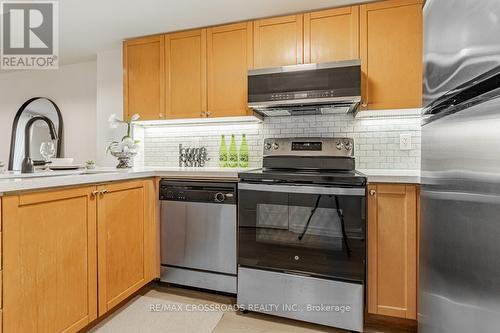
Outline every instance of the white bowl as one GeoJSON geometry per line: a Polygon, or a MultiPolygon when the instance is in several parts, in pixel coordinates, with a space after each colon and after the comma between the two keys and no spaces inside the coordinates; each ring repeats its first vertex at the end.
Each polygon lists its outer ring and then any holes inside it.
{"type": "Polygon", "coordinates": [[[60,166],[69,165],[73,164],[74,160],[74,158],[51,158],[52,165],[60,166]]]}

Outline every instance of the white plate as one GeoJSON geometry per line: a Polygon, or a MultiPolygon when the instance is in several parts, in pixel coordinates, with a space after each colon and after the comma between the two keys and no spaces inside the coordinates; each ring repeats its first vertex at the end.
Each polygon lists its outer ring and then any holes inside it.
{"type": "Polygon", "coordinates": [[[66,165],[51,165],[50,164],[49,169],[54,170],[76,170],[82,167],[79,165],[72,165],[68,164],[66,165]]]}
{"type": "Polygon", "coordinates": [[[74,158],[56,158],[54,157],[49,160],[55,165],[74,165],[73,162],[74,162],[74,158]]]}

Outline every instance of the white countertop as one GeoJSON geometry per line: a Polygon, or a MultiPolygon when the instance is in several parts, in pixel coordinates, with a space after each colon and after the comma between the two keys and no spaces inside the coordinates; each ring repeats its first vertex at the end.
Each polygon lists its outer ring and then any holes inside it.
{"type": "MultiPolygon", "coordinates": [[[[238,181],[238,172],[249,170],[256,168],[241,169],[239,168],[200,168],[158,167],[140,167],[130,169],[120,170],[113,168],[99,168],[88,171],[83,170],[75,171],[50,171],[28,175],[22,175],[18,173],[9,172],[0,174],[0,195],[4,193],[35,190],[58,187],[102,183],[114,181],[152,177],[178,178],[198,180],[202,179],[234,181],[238,181]]],[[[420,181],[420,170],[415,170],[360,169],[359,171],[366,175],[369,183],[414,183],[418,184],[420,181]]]]}
{"type": "Polygon", "coordinates": [[[178,178],[189,179],[210,179],[232,181],[238,181],[238,172],[254,169],[256,168],[245,169],[235,168],[195,168],[163,167],[141,167],[136,168],[121,170],[113,168],[99,168],[88,171],[84,170],[74,171],[53,171],[41,172],[29,175],[22,175],[18,173],[7,172],[0,175],[0,194],[4,193],[35,190],[57,187],[91,184],[132,179],[152,177],[178,178]]]}
{"type": "Polygon", "coordinates": [[[410,170],[388,169],[360,169],[356,170],[366,175],[369,183],[397,183],[420,184],[420,170],[410,170]]]}

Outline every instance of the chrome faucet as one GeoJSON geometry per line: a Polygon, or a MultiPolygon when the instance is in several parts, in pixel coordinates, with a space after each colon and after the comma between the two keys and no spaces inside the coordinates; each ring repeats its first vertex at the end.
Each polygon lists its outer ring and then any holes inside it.
{"type": "Polygon", "coordinates": [[[30,136],[31,128],[34,123],[39,120],[44,121],[48,125],[50,136],[52,140],[58,140],[58,137],[55,128],[54,124],[49,118],[45,116],[37,115],[32,118],[26,123],[25,130],[25,156],[22,162],[21,171],[23,173],[34,173],[34,165],[33,161],[30,156],[30,136]]]}

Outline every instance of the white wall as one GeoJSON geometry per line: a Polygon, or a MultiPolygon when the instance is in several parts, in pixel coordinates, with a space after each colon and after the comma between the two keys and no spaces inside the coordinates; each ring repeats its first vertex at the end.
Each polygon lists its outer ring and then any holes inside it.
{"type": "Polygon", "coordinates": [[[9,72],[0,74],[0,161],[8,164],[11,130],[14,117],[20,106],[29,98],[39,96],[50,98],[57,104],[61,111],[64,125],[64,149],[66,157],[73,157],[79,162],[96,158],[96,61],[63,66],[56,70],[38,70],[9,72]]]}
{"type": "Polygon", "coordinates": [[[122,138],[126,130],[126,128],[110,129],[107,121],[110,115],[116,113],[121,119],[123,112],[123,95],[122,72],[122,48],[98,53],[97,58],[97,103],[96,132],[97,136],[96,149],[96,157],[97,165],[102,166],[114,166],[117,164],[116,159],[106,153],[106,149],[110,142],[122,138]]]}

